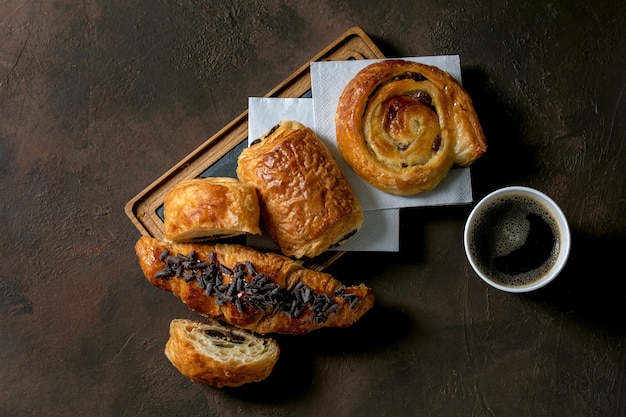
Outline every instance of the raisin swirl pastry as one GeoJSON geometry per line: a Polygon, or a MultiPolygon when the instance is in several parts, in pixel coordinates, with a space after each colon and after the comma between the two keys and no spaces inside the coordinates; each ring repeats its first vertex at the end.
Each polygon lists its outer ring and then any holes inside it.
{"type": "Polygon", "coordinates": [[[252,248],[236,244],[169,243],[144,235],[136,243],[135,250],[141,268],[148,281],[156,287],[170,292],[186,304],[189,309],[209,318],[220,321],[261,334],[273,333],[286,334],[304,334],[323,327],[348,327],[362,317],[374,304],[374,292],[363,284],[346,287],[328,273],[314,271],[287,257],[276,253],[263,253],[252,248]]]}
{"type": "Polygon", "coordinates": [[[398,195],[412,195],[431,190],[438,185],[453,165],[468,166],[486,151],[486,142],[469,95],[451,75],[435,67],[404,60],[384,60],[369,65],[359,72],[346,86],[340,97],[335,117],[337,142],[341,154],[358,175],[372,185],[386,192],[398,195]]]}

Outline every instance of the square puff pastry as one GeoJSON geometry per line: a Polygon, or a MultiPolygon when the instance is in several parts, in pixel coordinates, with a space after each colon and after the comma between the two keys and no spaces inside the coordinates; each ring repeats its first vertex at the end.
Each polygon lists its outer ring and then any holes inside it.
{"type": "Polygon", "coordinates": [[[221,177],[199,178],[182,181],[169,190],[164,199],[164,239],[173,242],[186,242],[218,238],[223,238],[246,234],[261,234],[259,223],[260,211],[257,195],[254,187],[244,184],[233,178],[221,177]]]}
{"type": "Polygon", "coordinates": [[[295,121],[282,121],[241,153],[238,160],[237,174],[240,181],[256,186],[261,210],[261,223],[265,230],[285,255],[297,258],[317,256],[332,246],[341,244],[358,231],[364,222],[362,208],[345,176],[327,148],[311,129],[295,121]]]}

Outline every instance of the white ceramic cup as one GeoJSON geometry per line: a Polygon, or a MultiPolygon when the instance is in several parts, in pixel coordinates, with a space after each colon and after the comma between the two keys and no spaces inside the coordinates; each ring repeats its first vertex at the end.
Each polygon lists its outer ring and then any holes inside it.
{"type": "MultiPolygon", "coordinates": [[[[561,271],[565,265],[570,252],[571,240],[570,232],[567,220],[559,206],[550,198],[540,191],[531,188],[520,186],[511,186],[494,191],[479,201],[470,214],[466,222],[464,233],[464,245],[467,258],[476,274],[485,282],[493,287],[503,291],[517,293],[533,291],[546,285],[554,279],[561,271]],[[495,248],[495,239],[500,239],[510,246],[504,251],[509,251],[517,245],[516,259],[520,260],[524,253],[528,252],[530,223],[522,220],[524,232],[517,233],[520,229],[519,225],[515,226],[516,233],[510,233],[509,226],[503,226],[497,233],[492,230],[489,232],[479,231],[497,224],[503,225],[512,223],[501,219],[510,215],[506,213],[519,211],[513,205],[501,206],[506,207],[493,211],[493,218],[487,220],[485,213],[504,200],[509,201],[513,195],[519,200],[526,199],[540,203],[553,220],[552,234],[555,238],[555,247],[552,252],[551,262],[546,262],[542,267],[520,275],[512,274],[503,274],[494,268],[496,255],[484,256],[478,254],[490,251],[477,249],[476,239],[480,238],[485,247],[495,248]],[[492,237],[485,237],[491,233],[492,237]]],[[[549,235],[547,241],[551,242],[549,235]]],[[[536,231],[532,236],[537,236],[536,231]]],[[[500,254],[501,259],[504,254],[500,254]]]]}

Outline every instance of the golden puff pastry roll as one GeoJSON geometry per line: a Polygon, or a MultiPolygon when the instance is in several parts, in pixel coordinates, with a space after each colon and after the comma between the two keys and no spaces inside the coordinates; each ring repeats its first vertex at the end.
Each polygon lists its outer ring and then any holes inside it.
{"type": "Polygon", "coordinates": [[[237,175],[242,182],[253,185],[257,189],[261,211],[261,225],[284,254],[297,258],[317,256],[331,247],[343,243],[361,228],[363,221],[362,208],[345,176],[327,148],[311,129],[295,121],[283,121],[263,136],[258,142],[243,150],[238,159],[237,175]]]}
{"type": "Polygon", "coordinates": [[[168,191],[164,200],[164,238],[169,241],[176,242],[183,242],[230,237],[245,234],[260,234],[260,209],[257,196],[254,187],[242,183],[236,179],[224,177],[214,177],[210,178],[199,178],[181,181],[168,191]]]}
{"type": "Polygon", "coordinates": [[[340,97],[335,117],[338,148],[346,161],[360,177],[372,185],[388,193],[399,195],[412,195],[431,190],[437,186],[453,165],[468,166],[485,153],[487,145],[470,97],[462,87],[450,74],[435,67],[404,60],[384,60],[369,65],[359,72],[346,86],[340,97]]]}
{"type": "Polygon", "coordinates": [[[192,310],[204,316],[261,334],[275,333],[282,334],[304,334],[323,327],[343,328],[352,325],[374,306],[375,298],[373,290],[363,284],[346,286],[329,274],[308,269],[291,258],[272,252],[264,253],[243,245],[219,243],[169,243],[144,235],[136,242],[135,251],[141,268],[146,278],[153,286],[172,293],[192,310]]]}
{"type": "Polygon", "coordinates": [[[193,381],[202,383],[217,387],[236,387],[249,383],[262,381],[270,375],[279,357],[280,351],[278,343],[272,339],[259,337],[249,332],[208,319],[205,323],[184,319],[175,319],[170,322],[170,336],[166,344],[165,353],[170,362],[184,375],[193,381]]]}

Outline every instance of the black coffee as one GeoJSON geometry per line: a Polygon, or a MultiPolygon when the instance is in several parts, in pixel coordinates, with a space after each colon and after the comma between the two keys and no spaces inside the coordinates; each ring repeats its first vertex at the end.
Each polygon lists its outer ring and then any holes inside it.
{"type": "Polygon", "coordinates": [[[558,256],[560,244],[557,221],[554,216],[544,204],[531,197],[511,194],[486,206],[476,216],[474,230],[469,240],[470,247],[479,269],[494,281],[507,286],[524,286],[540,279],[552,268],[558,256]]]}

